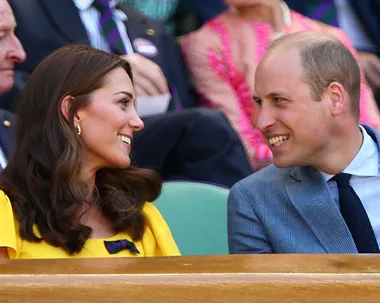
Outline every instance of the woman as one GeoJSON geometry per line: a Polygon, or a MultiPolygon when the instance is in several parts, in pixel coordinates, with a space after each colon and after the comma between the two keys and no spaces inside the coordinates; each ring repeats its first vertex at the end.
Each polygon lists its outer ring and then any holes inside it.
{"type": "Polygon", "coordinates": [[[0,256],[4,258],[41,258],[155,256],[178,255],[178,250],[167,225],[156,208],[146,201],[152,201],[160,194],[161,181],[157,174],[149,170],[130,167],[130,155],[134,132],[141,130],[143,125],[135,110],[135,93],[133,87],[131,70],[128,63],[116,56],[84,46],[69,46],[57,50],[40,63],[31,76],[19,99],[16,126],[16,151],[0,178],[0,256]]]}
{"type": "MultiPolygon", "coordinates": [[[[300,31],[311,31],[328,33],[340,40],[357,56],[346,35],[339,29],[309,19],[289,9],[283,0],[225,0],[231,9],[209,21],[199,30],[186,36],[183,41],[184,50],[196,90],[201,95],[204,105],[222,110],[227,116],[235,129],[240,135],[254,169],[259,169],[267,164],[271,163],[272,155],[261,134],[255,127],[255,123],[258,110],[252,99],[256,66],[272,41],[282,35],[300,31]]],[[[380,125],[380,116],[372,92],[363,80],[361,92],[361,112],[360,121],[379,129],[380,125]]]]}

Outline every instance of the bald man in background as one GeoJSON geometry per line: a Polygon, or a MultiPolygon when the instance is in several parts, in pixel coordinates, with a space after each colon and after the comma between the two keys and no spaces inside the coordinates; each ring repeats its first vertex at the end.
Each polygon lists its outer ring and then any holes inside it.
{"type": "MultiPolygon", "coordinates": [[[[26,55],[20,42],[14,32],[16,26],[16,22],[11,8],[6,0],[0,0],[0,95],[12,89],[14,82],[14,68],[16,63],[25,61],[26,55]]],[[[12,133],[13,127],[13,115],[6,110],[0,109],[0,169],[1,172],[6,166],[8,157],[11,155],[13,146],[13,137],[12,133]]]]}

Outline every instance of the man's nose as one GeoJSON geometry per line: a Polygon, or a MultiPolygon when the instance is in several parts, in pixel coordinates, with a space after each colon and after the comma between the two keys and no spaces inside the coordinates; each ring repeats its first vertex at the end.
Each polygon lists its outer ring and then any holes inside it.
{"type": "Polygon", "coordinates": [[[274,111],[271,107],[270,105],[265,105],[263,104],[259,112],[257,119],[256,127],[263,133],[271,126],[275,124],[275,118],[274,111]]]}
{"type": "Polygon", "coordinates": [[[15,62],[21,62],[25,61],[26,57],[26,54],[19,40],[14,33],[12,33],[10,38],[8,51],[7,52],[7,59],[12,61],[15,62]]]}

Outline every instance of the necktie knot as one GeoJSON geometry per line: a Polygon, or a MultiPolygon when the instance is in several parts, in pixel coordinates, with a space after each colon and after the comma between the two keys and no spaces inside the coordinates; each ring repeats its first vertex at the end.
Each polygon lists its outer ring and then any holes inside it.
{"type": "Polygon", "coordinates": [[[341,189],[346,188],[350,186],[350,183],[349,183],[351,176],[351,174],[344,173],[340,173],[336,175],[330,180],[332,180],[337,182],[338,189],[341,189]]]}

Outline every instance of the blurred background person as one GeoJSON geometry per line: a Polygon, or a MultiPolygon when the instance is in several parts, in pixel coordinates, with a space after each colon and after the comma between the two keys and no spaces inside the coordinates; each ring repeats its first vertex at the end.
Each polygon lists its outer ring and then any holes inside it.
{"type": "MultiPolygon", "coordinates": [[[[16,21],[10,6],[6,0],[0,0],[0,95],[12,89],[14,82],[14,73],[15,63],[22,62],[25,60],[26,56],[25,52],[23,48],[15,34],[16,21]]],[[[0,109],[0,172],[4,169],[7,164],[7,160],[12,153],[13,147],[13,114],[3,109],[0,109]]]]}
{"type": "Polygon", "coordinates": [[[132,7],[139,11],[142,14],[148,17],[165,23],[168,31],[177,36],[183,35],[200,27],[203,23],[219,14],[227,8],[223,0],[206,0],[208,1],[199,0],[122,0],[122,3],[128,7],[132,7]]]}
{"type": "Polygon", "coordinates": [[[339,26],[348,36],[358,52],[359,63],[364,71],[368,83],[375,93],[378,105],[380,106],[380,18],[379,14],[380,10],[380,0],[364,0],[360,1],[352,0],[310,0],[306,1],[298,0],[286,0],[290,8],[313,19],[335,26],[339,26]]]}

